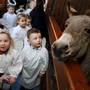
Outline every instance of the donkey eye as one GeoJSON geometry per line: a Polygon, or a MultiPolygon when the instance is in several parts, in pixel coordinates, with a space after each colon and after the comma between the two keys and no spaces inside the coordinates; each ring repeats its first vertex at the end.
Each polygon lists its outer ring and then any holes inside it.
{"type": "Polygon", "coordinates": [[[65,26],[66,27],[69,25],[66,23],[65,26]]]}
{"type": "Polygon", "coordinates": [[[68,19],[65,23],[65,27],[69,27],[68,26],[70,23],[68,19]]]}

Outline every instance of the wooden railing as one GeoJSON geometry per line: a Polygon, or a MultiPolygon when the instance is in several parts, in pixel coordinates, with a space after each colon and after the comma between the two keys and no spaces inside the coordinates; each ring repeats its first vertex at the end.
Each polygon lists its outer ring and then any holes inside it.
{"type": "MultiPolygon", "coordinates": [[[[90,86],[88,85],[87,81],[84,76],[83,72],[81,71],[80,66],[78,63],[66,63],[66,64],[60,61],[56,60],[52,58],[52,60],[51,60],[53,64],[54,68],[55,77],[56,81],[56,84],[57,90],[90,90],[90,86]]],[[[48,29],[49,27],[48,31],[49,35],[50,44],[51,46],[53,42],[61,36],[62,32],[55,19],[55,18],[50,16],[49,18],[48,25],[48,29]]],[[[50,79],[49,79],[50,77],[48,76],[49,72],[46,77],[48,77],[47,81],[49,81],[48,84],[48,86],[46,90],[52,90],[48,87],[52,87],[50,83],[50,79]]]]}

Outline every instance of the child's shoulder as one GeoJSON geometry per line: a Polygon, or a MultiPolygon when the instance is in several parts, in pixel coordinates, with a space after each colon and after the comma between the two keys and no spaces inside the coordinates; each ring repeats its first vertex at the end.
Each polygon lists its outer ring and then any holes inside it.
{"type": "Polygon", "coordinates": [[[9,50],[9,51],[10,54],[15,55],[20,53],[16,50],[17,49],[12,48],[9,50]]]}
{"type": "Polygon", "coordinates": [[[11,29],[16,30],[21,29],[19,26],[19,25],[16,26],[11,29]]]}
{"type": "Polygon", "coordinates": [[[12,14],[16,17],[17,17],[17,14],[16,13],[12,14]]]}
{"type": "Polygon", "coordinates": [[[47,53],[48,51],[46,47],[41,47],[41,49],[43,53],[47,53]]]}
{"type": "Polygon", "coordinates": [[[13,27],[9,29],[10,33],[14,33],[18,31],[19,27],[18,29],[18,26],[14,26],[16,27],[13,27]]]}
{"type": "Polygon", "coordinates": [[[20,55],[20,56],[25,57],[26,57],[28,52],[30,51],[28,47],[26,49],[25,47],[21,50],[20,55]]]}
{"type": "Polygon", "coordinates": [[[3,16],[8,15],[8,12],[5,12],[3,15],[3,16]]]}

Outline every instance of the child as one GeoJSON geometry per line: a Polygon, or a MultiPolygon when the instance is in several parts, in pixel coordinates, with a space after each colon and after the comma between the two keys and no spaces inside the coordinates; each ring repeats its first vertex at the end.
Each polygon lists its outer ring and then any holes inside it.
{"type": "Polygon", "coordinates": [[[3,15],[3,19],[4,19],[6,23],[9,23],[7,24],[11,27],[15,27],[16,25],[16,21],[17,17],[15,13],[14,14],[15,8],[16,7],[12,5],[8,5],[7,10],[7,12],[3,15]]]}
{"type": "Polygon", "coordinates": [[[17,15],[24,12],[25,11],[24,6],[25,5],[19,5],[19,7],[16,11],[17,15]]]}
{"type": "MultiPolygon", "coordinates": [[[[8,30],[2,29],[0,27],[0,84],[2,84],[3,83],[4,85],[3,81],[5,81],[9,84],[13,84],[16,80],[16,79],[22,68],[22,62],[18,60],[17,59],[19,55],[13,48],[13,46],[12,39],[10,35],[7,31],[8,30]]],[[[6,89],[6,86],[5,87],[6,89]]]]}
{"type": "Polygon", "coordinates": [[[28,15],[29,15],[32,10],[33,10],[36,5],[36,1],[35,0],[31,0],[27,2],[27,7],[25,12],[24,13],[28,15]]]}
{"type": "Polygon", "coordinates": [[[32,18],[28,15],[27,16],[27,27],[28,25],[31,29],[32,28],[31,23],[32,18]]]}
{"type": "Polygon", "coordinates": [[[19,51],[19,52],[23,49],[24,45],[24,40],[26,36],[27,32],[31,27],[28,27],[27,24],[27,15],[23,14],[19,14],[17,17],[17,21],[18,25],[15,27],[11,29],[11,35],[14,40],[15,44],[15,49],[19,51]]]}
{"type": "Polygon", "coordinates": [[[33,90],[40,90],[40,83],[41,77],[44,73],[45,74],[46,71],[48,66],[48,61],[49,57],[48,56],[48,52],[46,48],[42,44],[41,34],[39,30],[35,28],[30,29],[27,33],[28,43],[29,43],[28,47],[27,47],[23,49],[21,54],[19,58],[20,59],[23,61],[23,69],[21,75],[20,83],[21,85],[21,89],[19,90],[30,90],[28,89],[33,90]]]}
{"type": "MultiPolygon", "coordinates": [[[[31,24],[31,20],[32,20],[30,16],[28,14],[27,17],[27,26],[31,29],[32,28],[31,24]]],[[[25,37],[24,42],[24,47],[27,47],[28,43],[27,41],[27,37],[25,37]]]]}

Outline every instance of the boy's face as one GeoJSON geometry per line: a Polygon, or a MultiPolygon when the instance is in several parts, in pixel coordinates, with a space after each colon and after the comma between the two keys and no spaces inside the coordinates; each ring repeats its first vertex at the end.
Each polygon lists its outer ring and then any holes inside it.
{"type": "Polygon", "coordinates": [[[31,1],[29,5],[32,10],[35,6],[36,8],[36,1],[31,1]]]}
{"type": "Polygon", "coordinates": [[[8,50],[10,47],[11,41],[7,34],[2,33],[4,34],[0,34],[0,52],[4,52],[8,50]]]}
{"type": "Polygon", "coordinates": [[[18,20],[18,24],[22,27],[24,28],[27,24],[27,18],[23,17],[20,17],[22,18],[18,20]]]}
{"type": "Polygon", "coordinates": [[[13,14],[15,9],[13,7],[9,7],[8,10],[9,13],[13,14]]]}
{"type": "Polygon", "coordinates": [[[34,48],[39,48],[41,45],[41,34],[39,33],[33,33],[29,36],[28,41],[34,48]]]}
{"type": "Polygon", "coordinates": [[[31,23],[31,19],[27,19],[27,25],[30,25],[31,23]]]}

